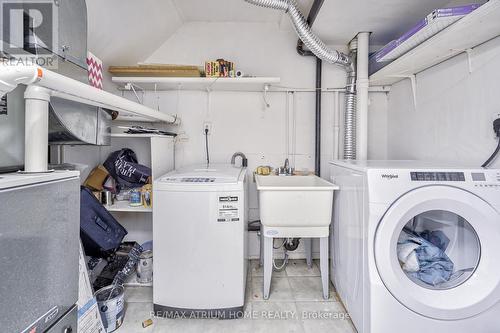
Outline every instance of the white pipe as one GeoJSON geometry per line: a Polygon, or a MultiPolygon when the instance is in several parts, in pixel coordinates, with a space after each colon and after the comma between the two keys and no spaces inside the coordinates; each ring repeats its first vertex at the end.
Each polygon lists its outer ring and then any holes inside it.
{"type": "Polygon", "coordinates": [[[116,111],[131,114],[138,117],[150,119],[150,121],[161,121],[174,124],[178,124],[180,120],[176,116],[168,115],[134,102],[67,77],[37,66],[0,66],[0,93],[3,95],[13,90],[19,84],[23,84],[28,85],[33,84],[51,90],[51,95],[89,105],[97,106],[116,111]]]}
{"type": "Polygon", "coordinates": [[[357,36],[357,42],[358,46],[357,55],[357,120],[357,158],[360,160],[366,160],[368,157],[368,99],[369,83],[368,66],[369,44],[369,40],[370,32],[360,32],[357,36]]]}
{"type": "Polygon", "coordinates": [[[24,93],[26,110],[25,115],[25,172],[31,173],[44,172],[48,172],[48,127],[49,111],[50,91],[44,88],[33,86],[29,86],[24,93]]]}

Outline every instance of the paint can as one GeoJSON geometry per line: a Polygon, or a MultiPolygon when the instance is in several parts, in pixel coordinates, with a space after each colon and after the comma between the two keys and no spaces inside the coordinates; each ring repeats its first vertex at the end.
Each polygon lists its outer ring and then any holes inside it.
{"type": "Polygon", "coordinates": [[[109,207],[113,205],[114,203],[114,195],[110,191],[104,190],[106,191],[102,191],[100,196],[101,202],[104,206],[108,206],[109,207]]]}
{"type": "Polygon", "coordinates": [[[146,250],[141,253],[138,264],[137,265],[137,281],[140,283],[151,283],[153,279],[153,252],[150,250],[146,250]]]}
{"type": "Polygon", "coordinates": [[[112,332],[120,327],[123,321],[124,313],[124,287],[120,285],[116,286],[111,285],[98,290],[95,294],[96,299],[98,304],[99,310],[104,327],[107,333],[112,332]]]}

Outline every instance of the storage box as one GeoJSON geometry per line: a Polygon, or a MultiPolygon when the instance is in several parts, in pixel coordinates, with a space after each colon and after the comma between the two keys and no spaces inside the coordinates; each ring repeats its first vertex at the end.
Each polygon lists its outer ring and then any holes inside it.
{"type": "Polygon", "coordinates": [[[390,42],[370,57],[370,75],[374,73],[414,48],[424,42],[452,24],[481,6],[480,4],[467,5],[449,8],[440,8],[433,11],[409,30],[395,40],[390,42]]]}
{"type": "Polygon", "coordinates": [[[109,175],[109,174],[105,167],[101,165],[100,165],[95,168],[92,171],[89,175],[83,185],[94,190],[101,191],[103,190],[103,185],[109,175]]]}

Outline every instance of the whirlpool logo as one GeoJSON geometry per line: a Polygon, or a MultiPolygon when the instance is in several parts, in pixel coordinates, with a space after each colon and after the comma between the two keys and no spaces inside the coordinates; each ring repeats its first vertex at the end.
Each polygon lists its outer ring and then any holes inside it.
{"type": "Polygon", "coordinates": [[[399,177],[399,175],[395,174],[383,174],[381,175],[382,179],[392,180],[393,179],[398,179],[399,177]]]}

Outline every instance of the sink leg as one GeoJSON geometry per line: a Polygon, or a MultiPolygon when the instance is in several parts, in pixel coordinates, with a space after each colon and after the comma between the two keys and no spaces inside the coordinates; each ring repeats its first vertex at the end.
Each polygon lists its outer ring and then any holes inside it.
{"type": "Polygon", "coordinates": [[[261,225],[260,236],[260,250],[259,259],[259,263],[261,267],[263,266],[264,254],[264,244],[265,240],[263,228],[261,225]]]}
{"type": "Polygon", "coordinates": [[[305,250],[307,267],[312,268],[312,262],[313,264],[312,257],[312,239],[310,238],[303,238],[305,250]]]}
{"type": "Polygon", "coordinates": [[[329,261],[329,246],[328,242],[330,237],[320,237],[320,267],[322,283],[323,293],[323,297],[326,301],[329,297],[329,269],[328,265],[329,261]]]}
{"type": "Polygon", "coordinates": [[[263,261],[264,265],[263,270],[264,268],[264,276],[263,293],[263,297],[266,301],[269,297],[270,289],[272,275],[273,265],[273,237],[267,237],[263,236],[264,244],[264,257],[263,261]]]}

